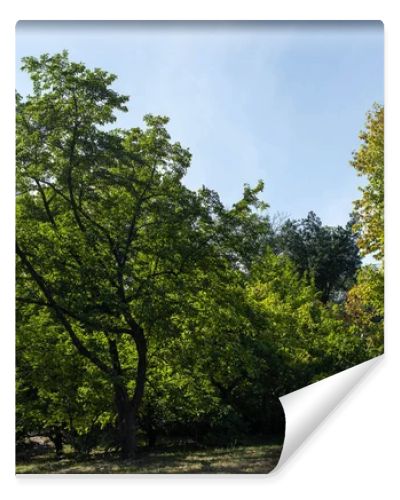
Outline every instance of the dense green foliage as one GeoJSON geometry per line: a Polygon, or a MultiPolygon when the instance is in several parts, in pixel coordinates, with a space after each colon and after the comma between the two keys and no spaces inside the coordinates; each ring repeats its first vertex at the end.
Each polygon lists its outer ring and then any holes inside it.
{"type": "Polygon", "coordinates": [[[353,155],[352,165],[360,176],[367,176],[367,185],[361,188],[362,198],[355,202],[355,208],[358,218],[356,228],[360,233],[358,244],[364,255],[373,254],[377,260],[382,260],[384,255],[384,110],[383,106],[375,104],[373,110],[368,113],[365,128],[360,134],[361,146],[353,155]]]}
{"type": "Polygon", "coordinates": [[[314,278],[315,285],[321,293],[321,299],[326,303],[329,299],[340,298],[342,292],[346,290],[354,283],[356,271],[361,265],[358,248],[356,244],[356,237],[352,229],[352,220],[344,228],[340,226],[335,227],[323,226],[321,220],[311,211],[305,219],[298,221],[288,220],[279,229],[276,239],[276,244],[278,251],[286,253],[295,264],[298,271],[302,274],[307,273],[314,278]]]}
{"type": "Polygon", "coordinates": [[[185,186],[182,179],[190,165],[190,152],[168,137],[166,117],[145,116],[145,129],[111,129],[115,111],[126,111],[127,97],[118,95],[110,87],[116,76],[69,61],[67,53],[24,59],[24,68],[33,80],[33,95],[17,98],[17,438],[37,433],[51,436],[60,453],[63,441],[85,454],[98,445],[120,449],[124,456],[132,455],[142,437],[153,446],[159,437],[188,437],[197,442],[221,446],[240,440],[243,436],[283,434],[284,420],[278,397],[364,360],[380,352],[382,333],[376,330],[360,331],[359,300],[373,304],[373,322],[381,313],[381,303],[369,289],[371,271],[363,270],[345,302],[336,298],[352,287],[360,263],[351,228],[326,228],[312,212],[304,221],[287,221],[278,232],[272,229],[265,204],[258,199],[264,185],[245,186],[242,199],[227,209],[216,193],[204,187],[195,193],[185,186]]]}
{"type": "Polygon", "coordinates": [[[362,189],[362,198],[354,202],[357,222],[353,227],[358,236],[358,244],[363,255],[373,256],[377,263],[366,266],[359,271],[356,284],[348,293],[346,305],[346,312],[351,323],[353,330],[366,339],[371,353],[377,355],[383,353],[384,317],[384,110],[383,106],[375,104],[372,111],[368,112],[365,129],[360,133],[361,145],[358,151],[354,153],[351,164],[357,170],[358,174],[366,176],[368,182],[362,189]]]}

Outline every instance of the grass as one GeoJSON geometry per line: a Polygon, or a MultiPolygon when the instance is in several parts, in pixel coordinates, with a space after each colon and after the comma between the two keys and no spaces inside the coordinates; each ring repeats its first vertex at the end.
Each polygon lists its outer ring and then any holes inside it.
{"type": "Polygon", "coordinates": [[[56,459],[53,452],[47,451],[32,457],[28,460],[17,460],[16,474],[41,474],[45,473],[72,474],[129,474],[142,473],[147,474],[164,473],[190,473],[248,473],[265,474],[271,471],[276,465],[279,459],[282,448],[282,444],[257,444],[232,448],[194,449],[161,448],[140,451],[136,459],[122,460],[115,455],[96,452],[85,458],[78,458],[74,453],[68,453],[61,459],[56,459]]]}

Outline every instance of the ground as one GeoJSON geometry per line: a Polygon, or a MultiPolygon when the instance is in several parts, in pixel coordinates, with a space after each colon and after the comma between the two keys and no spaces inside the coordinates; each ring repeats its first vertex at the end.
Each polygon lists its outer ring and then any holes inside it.
{"type": "Polygon", "coordinates": [[[276,465],[280,456],[282,444],[260,444],[248,446],[238,446],[233,448],[191,449],[158,448],[152,451],[148,450],[141,451],[135,460],[122,460],[113,455],[97,452],[88,457],[79,459],[72,453],[66,453],[62,459],[57,459],[52,451],[43,452],[32,457],[28,460],[17,460],[16,474],[62,473],[60,474],[110,473],[258,473],[264,474],[270,472],[276,465]]]}

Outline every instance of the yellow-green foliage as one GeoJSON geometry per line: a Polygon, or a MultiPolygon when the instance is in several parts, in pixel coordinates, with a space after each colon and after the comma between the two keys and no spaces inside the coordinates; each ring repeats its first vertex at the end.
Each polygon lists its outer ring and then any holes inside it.
{"type": "Polygon", "coordinates": [[[372,254],[379,260],[383,259],[384,253],[384,110],[383,106],[376,104],[373,109],[367,114],[366,127],[359,135],[362,143],[359,149],[353,156],[352,165],[360,176],[367,176],[367,186],[360,188],[363,197],[354,203],[358,221],[354,228],[360,232],[358,243],[363,255],[372,254]]]}
{"type": "Polygon", "coordinates": [[[358,275],[357,283],[348,293],[346,304],[346,313],[354,331],[366,339],[369,347],[375,355],[383,353],[384,313],[384,274],[383,267],[365,266],[360,271],[358,275]]]}

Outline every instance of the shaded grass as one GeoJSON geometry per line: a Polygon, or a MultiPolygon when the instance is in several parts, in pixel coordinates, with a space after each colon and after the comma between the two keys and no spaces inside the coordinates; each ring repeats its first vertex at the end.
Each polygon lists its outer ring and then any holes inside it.
{"type": "Polygon", "coordinates": [[[240,446],[233,448],[194,449],[160,448],[140,451],[136,459],[122,460],[115,455],[96,452],[85,458],[79,458],[76,454],[68,453],[61,459],[56,459],[53,453],[49,452],[37,455],[25,461],[17,460],[16,474],[42,474],[50,473],[73,474],[102,474],[163,473],[260,473],[264,474],[270,472],[276,465],[279,459],[282,448],[282,444],[257,444],[248,446],[240,446]]]}

